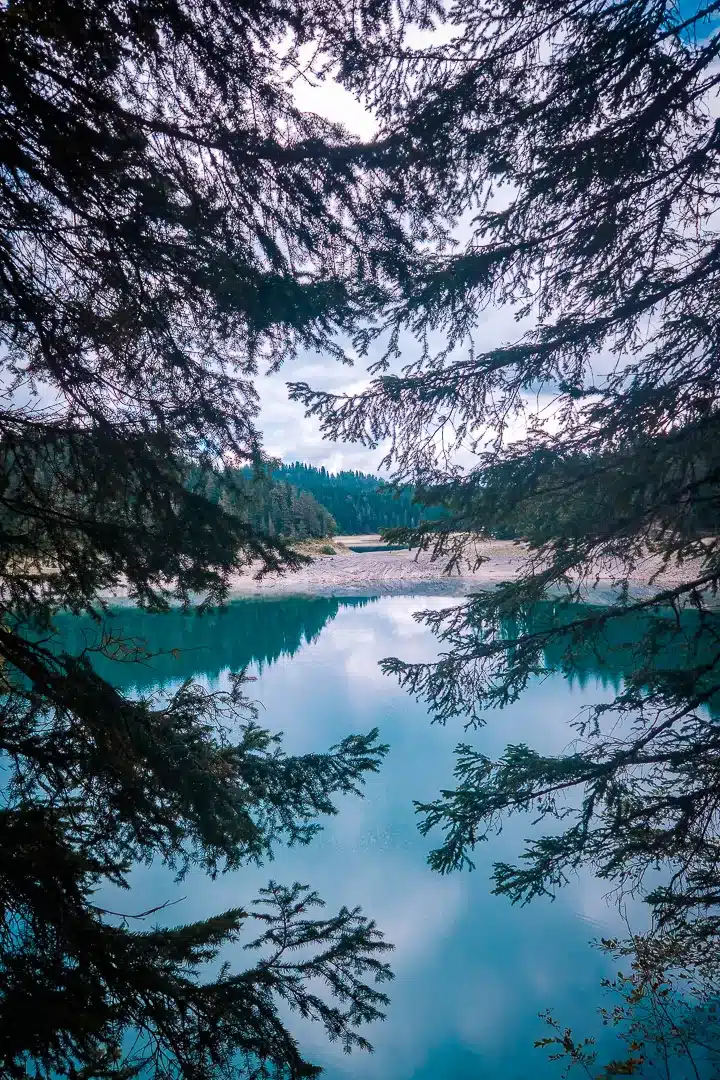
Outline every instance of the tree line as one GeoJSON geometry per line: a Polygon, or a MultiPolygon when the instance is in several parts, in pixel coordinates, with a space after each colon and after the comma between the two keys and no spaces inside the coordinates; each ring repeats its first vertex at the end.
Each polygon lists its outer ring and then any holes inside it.
{"type": "Polygon", "coordinates": [[[413,489],[406,485],[396,490],[373,475],[359,471],[347,470],[332,473],[323,466],[319,468],[296,461],[279,467],[273,475],[288,482],[297,489],[310,494],[332,515],[339,533],[348,535],[378,532],[383,529],[398,527],[413,527],[433,514],[416,502],[413,489]]]}
{"type": "Polygon", "coordinates": [[[242,468],[191,472],[189,482],[193,489],[214,504],[223,507],[269,537],[296,539],[331,537],[337,533],[352,534],[375,533],[383,529],[417,526],[422,519],[436,516],[435,509],[424,509],[415,501],[413,491],[406,486],[397,491],[374,475],[356,471],[330,472],[326,469],[296,462],[262,469],[242,468]]]}
{"type": "Polygon", "coordinates": [[[288,540],[300,540],[333,536],[337,529],[333,515],[309,491],[300,489],[277,474],[271,474],[267,471],[246,468],[191,472],[189,482],[192,488],[211,502],[244,521],[259,533],[264,533],[271,538],[279,537],[288,540]]]}

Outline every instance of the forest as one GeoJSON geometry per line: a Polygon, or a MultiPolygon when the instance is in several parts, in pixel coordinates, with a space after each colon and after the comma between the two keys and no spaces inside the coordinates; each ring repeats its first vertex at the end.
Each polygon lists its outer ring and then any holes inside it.
{"type": "Polygon", "coordinates": [[[264,532],[270,537],[301,540],[331,536],[337,531],[333,515],[309,491],[300,489],[277,474],[262,470],[225,468],[202,473],[191,471],[189,482],[191,489],[244,521],[257,531],[264,532]]]}
{"type": "Polygon", "coordinates": [[[437,515],[415,501],[413,490],[406,485],[396,490],[375,476],[358,471],[329,472],[323,465],[319,468],[296,461],[291,464],[283,464],[272,475],[288,483],[298,490],[309,494],[333,516],[338,533],[349,535],[378,532],[383,529],[417,526],[420,521],[437,515]]]}
{"type": "MultiPolygon", "coordinates": [[[[0,5],[0,863],[0,1077],[15,1080],[301,1080],[319,1077],[329,1050],[368,1051],[390,1009],[392,940],[352,895],[314,892],[311,857],[283,885],[266,868],[275,855],[303,848],[348,804],[368,806],[391,751],[379,725],[408,716],[447,736],[447,774],[406,797],[426,858],[404,864],[403,917],[387,925],[426,952],[445,949],[449,891],[500,832],[511,845],[487,867],[487,894],[539,922],[549,897],[564,903],[579,878],[640,920],[596,941],[611,1002],[603,1015],[615,1044],[601,1049],[559,1020],[536,1046],[584,1076],[659,1075],[665,1080],[720,1078],[720,630],[716,613],[720,586],[720,0],[355,0],[8,0],[0,5]],[[177,629],[182,618],[218,617],[216,639],[188,632],[186,639],[228,657],[244,613],[220,621],[249,567],[260,584],[305,563],[296,539],[390,527],[393,541],[448,569],[493,559],[491,537],[522,537],[523,557],[507,577],[476,578],[460,597],[386,620],[380,604],[288,606],[285,637],[256,629],[278,609],[249,609],[244,622],[259,648],[236,649],[237,669],[177,665],[177,680],[110,679],[115,664],[148,664],[148,647],[107,623],[111,601],[177,629]],[[264,377],[283,379],[283,407],[327,444],[329,462],[349,444],[388,479],[268,460],[264,377]],[[585,670],[610,647],[623,653],[606,684],[588,676],[583,694],[516,737],[507,717],[517,708],[536,718],[537,689],[553,674],[585,670]],[[330,716],[324,727],[314,706],[299,716],[292,682],[271,718],[248,688],[247,657],[264,656],[275,674],[296,663],[330,716]],[[138,873],[206,886],[203,903],[181,907],[161,896],[136,904],[138,873]],[[399,655],[361,653],[392,623],[399,655]],[[67,617],[88,621],[58,643],[67,617]],[[441,901],[423,908],[417,881],[441,901]],[[358,692],[338,707],[351,675],[358,692]]],[[[497,1036],[522,994],[514,980],[506,997],[473,985],[464,1028],[497,1036]]],[[[494,933],[481,920],[474,951],[458,943],[460,986],[477,975],[494,933]]],[[[353,890],[383,877],[379,842],[372,874],[327,876],[353,890]]],[[[396,782],[414,781],[412,731],[396,782]]],[[[407,1052],[427,1033],[418,1022],[404,1033],[407,1052]]],[[[397,981],[413,977],[398,947],[397,981]]],[[[462,1076],[488,1075],[475,1057],[462,1076]]],[[[175,643],[159,646],[173,668],[175,643]]]]}
{"type": "Polygon", "coordinates": [[[227,468],[209,473],[191,473],[190,485],[214,503],[226,508],[258,530],[287,539],[303,539],[379,532],[383,529],[416,526],[423,519],[437,518],[437,511],[425,509],[415,501],[411,490],[406,486],[396,491],[373,475],[356,471],[333,472],[296,462],[260,470],[227,468]]]}

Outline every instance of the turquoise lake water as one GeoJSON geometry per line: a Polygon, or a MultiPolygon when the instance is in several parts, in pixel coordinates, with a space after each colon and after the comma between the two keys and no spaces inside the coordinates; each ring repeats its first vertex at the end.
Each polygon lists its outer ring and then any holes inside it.
{"type": "MultiPolygon", "coordinates": [[[[571,739],[567,724],[585,704],[610,697],[623,666],[593,659],[571,677],[559,672],[536,682],[518,704],[490,716],[487,728],[466,734],[461,725],[431,726],[426,710],[379,671],[378,660],[392,654],[411,660],[432,658],[437,647],[430,633],[411,618],[414,610],[451,604],[448,598],[386,596],[375,599],[294,598],[241,600],[222,613],[199,617],[177,613],[150,616],[125,607],[113,614],[110,625],[155,647],[180,650],[143,667],[103,662],[102,671],[131,693],[171,686],[192,675],[212,687],[223,687],[230,672],[247,665],[258,678],[250,693],[261,705],[261,723],[284,734],[288,752],[322,751],[348,734],[376,727],[391,749],[380,772],[367,783],[364,799],[345,798],[310,847],[278,851],[274,863],[210,880],[197,873],[178,885],[161,867],[139,870],[133,878],[135,910],[185,897],[172,911],[172,922],[190,921],[251,900],[266,880],[309,883],[327,901],[328,910],[360,904],[395,945],[387,1020],[366,1030],[376,1053],[345,1055],[314,1025],[291,1021],[306,1055],[326,1068],[328,1080],[526,1080],[561,1076],[561,1069],[532,1044],[546,1032],[537,1014],[548,1007],[579,1035],[599,1034],[596,1009],[603,1001],[600,981],[608,972],[607,961],[588,944],[591,939],[624,931],[619,916],[603,897],[607,886],[588,875],[571,882],[554,903],[541,899],[522,909],[490,894],[489,869],[494,860],[514,858],[531,827],[527,819],[513,819],[498,837],[478,850],[476,871],[440,877],[424,861],[433,841],[418,834],[412,799],[429,800],[452,783],[453,747],[460,741],[474,742],[490,755],[498,755],[507,742],[526,741],[541,751],[561,751],[571,739]]],[[[66,645],[77,649],[98,635],[89,622],[63,617],[59,620],[66,645]]],[[[239,948],[227,956],[237,966],[248,966],[248,955],[239,948]]],[[[639,904],[627,913],[638,929],[643,917],[639,904]]]]}

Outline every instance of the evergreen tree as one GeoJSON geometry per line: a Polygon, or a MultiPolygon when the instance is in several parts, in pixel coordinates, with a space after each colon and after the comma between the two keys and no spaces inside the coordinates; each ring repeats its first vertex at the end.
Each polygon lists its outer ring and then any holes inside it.
{"type": "Polygon", "coordinates": [[[430,861],[443,872],[470,862],[473,848],[510,813],[530,813],[537,829],[519,863],[495,867],[495,889],[517,902],[556,890],[578,866],[590,865],[611,887],[640,890],[666,932],[694,931],[717,948],[720,925],[720,786],[718,726],[704,708],[719,687],[720,641],[712,608],[720,579],[720,379],[717,326],[720,307],[718,64],[720,3],[678,4],[660,0],[478,3],[457,0],[449,11],[444,43],[380,58],[370,82],[387,131],[405,132],[416,154],[407,176],[447,185],[449,213],[465,211],[471,238],[454,252],[436,253],[394,310],[394,328],[423,334],[424,352],[403,373],[381,374],[357,397],[322,395],[299,383],[293,391],[322,421],[326,436],[374,444],[387,437],[397,479],[421,485],[423,498],[449,507],[449,517],[403,536],[458,557],[468,537],[523,534],[532,554],[519,580],[479,592],[459,610],[424,615],[445,648],[436,664],[385,663],[411,692],[425,697],[441,722],[462,714],[482,724],[487,710],[517,700],[533,676],[547,670],[547,651],[561,639],[568,658],[591,647],[606,627],[634,612],[654,616],[635,647],[635,665],[613,703],[590,707],[569,733],[573,749],[558,757],[511,745],[498,761],[466,746],[458,751],[456,788],[420,809],[424,828],[440,827],[446,835],[430,861]],[[509,302],[533,324],[512,343],[488,350],[475,330],[478,312],[491,302],[509,302]],[[673,669],[655,667],[657,653],[679,629],[678,610],[693,605],[709,644],[701,662],[688,664],[678,641],[673,669]],[[642,572],[649,553],[664,567],[682,567],[683,583],[632,594],[632,573],[642,572]],[[616,602],[590,613],[572,603],[602,574],[613,575],[616,602]],[[447,468],[445,455],[462,444],[476,446],[476,464],[462,474],[447,468]],[[555,400],[552,426],[532,414],[532,400],[542,390],[555,400]],[[647,872],[659,865],[669,870],[665,884],[646,893],[647,872]],[[534,607],[548,597],[552,618],[537,626],[534,607]],[[525,437],[510,438],[514,419],[524,420],[525,437]]]}
{"type": "Polygon", "coordinates": [[[372,533],[403,526],[416,526],[422,520],[439,516],[436,508],[423,507],[416,501],[414,490],[406,485],[396,489],[373,475],[357,471],[344,470],[337,473],[329,473],[324,466],[318,468],[298,462],[288,465],[281,465],[274,473],[275,477],[287,480],[296,488],[309,494],[331,514],[338,531],[344,534],[372,533]]]}
{"type": "Polygon", "coordinates": [[[268,474],[266,469],[239,469],[226,468],[221,470],[191,470],[187,483],[193,491],[201,494],[214,505],[220,505],[234,516],[240,518],[259,532],[265,531],[269,537],[279,536],[285,540],[330,537],[336,530],[336,524],[331,514],[308,491],[301,491],[287,482],[268,474]]]}
{"type": "MultiPolygon", "coordinates": [[[[392,5],[372,0],[349,7],[311,0],[283,5],[225,0],[10,0],[1,9],[0,200],[0,361],[5,372],[0,417],[0,746],[4,760],[0,823],[0,1072],[7,1077],[181,1077],[315,1075],[279,1016],[278,1001],[320,1022],[347,1048],[365,1044],[356,1027],[379,1016],[386,999],[374,982],[388,977],[380,934],[357,910],[313,916],[319,898],[303,887],[271,884],[259,900],[198,924],[149,930],[92,902],[103,881],[123,885],[133,864],[158,859],[183,872],[193,865],[215,873],[266,857],[278,841],[307,841],[337,792],[355,792],[383,755],[375,734],[351,736],[324,754],[290,758],[255,721],[238,676],[227,693],[211,693],[189,682],[168,699],[126,697],[96,673],[89,650],[73,655],[47,643],[59,608],[102,616],[105,591],[120,585],[143,607],[161,610],[200,593],[206,606],[224,598],[231,573],[255,559],[266,569],[292,569],[298,562],[271,512],[265,529],[187,481],[228,463],[257,465],[262,455],[253,376],[302,345],[339,356],[334,333],[364,328],[408,274],[414,240],[433,232],[432,215],[413,212],[402,167],[384,148],[355,144],[344,130],[294,106],[291,81],[301,76],[304,47],[346,77],[370,64],[373,44],[395,35],[392,5]],[[263,958],[243,972],[211,965],[221,948],[249,927],[263,958]]],[[[100,650],[133,660],[133,645],[103,635],[100,650]]]]}

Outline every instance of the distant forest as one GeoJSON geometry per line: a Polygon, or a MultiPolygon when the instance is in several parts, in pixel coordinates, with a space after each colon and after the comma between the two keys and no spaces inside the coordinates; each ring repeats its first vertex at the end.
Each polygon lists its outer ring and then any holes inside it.
{"type": "Polygon", "coordinates": [[[273,473],[274,477],[289,483],[298,490],[311,495],[333,516],[339,534],[373,533],[385,528],[416,525],[424,517],[434,516],[430,511],[414,503],[412,489],[394,492],[376,476],[357,471],[328,472],[324,467],[318,468],[298,462],[288,465],[283,465],[273,473]]]}
{"type": "Polygon", "coordinates": [[[336,534],[373,533],[385,528],[417,524],[423,515],[423,509],[414,503],[411,489],[395,492],[373,475],[355,471],[329,473],[323,466],[319,469],[296,461],[291,465],[281,465],[265,476],[254,476],[249,469],[227,470],[202,479],[194,474],[191,485],[215,502],[223,503],[256,528],[263,530],[271,535],[297,539],[322,538],[336,534]]]}
{"type": "Polygon", "coordinates": [[[215,503],[220,503],[257,529],[274,536],[295,539],[307,539],[331,536],[337,531],[333,516],[309,493],[301,490],[277,476],[255,475],[248,469],[235,470],[227,469],[222,472],[199,478],[196,474],[191,477],[191,485],[215,503]]]}

